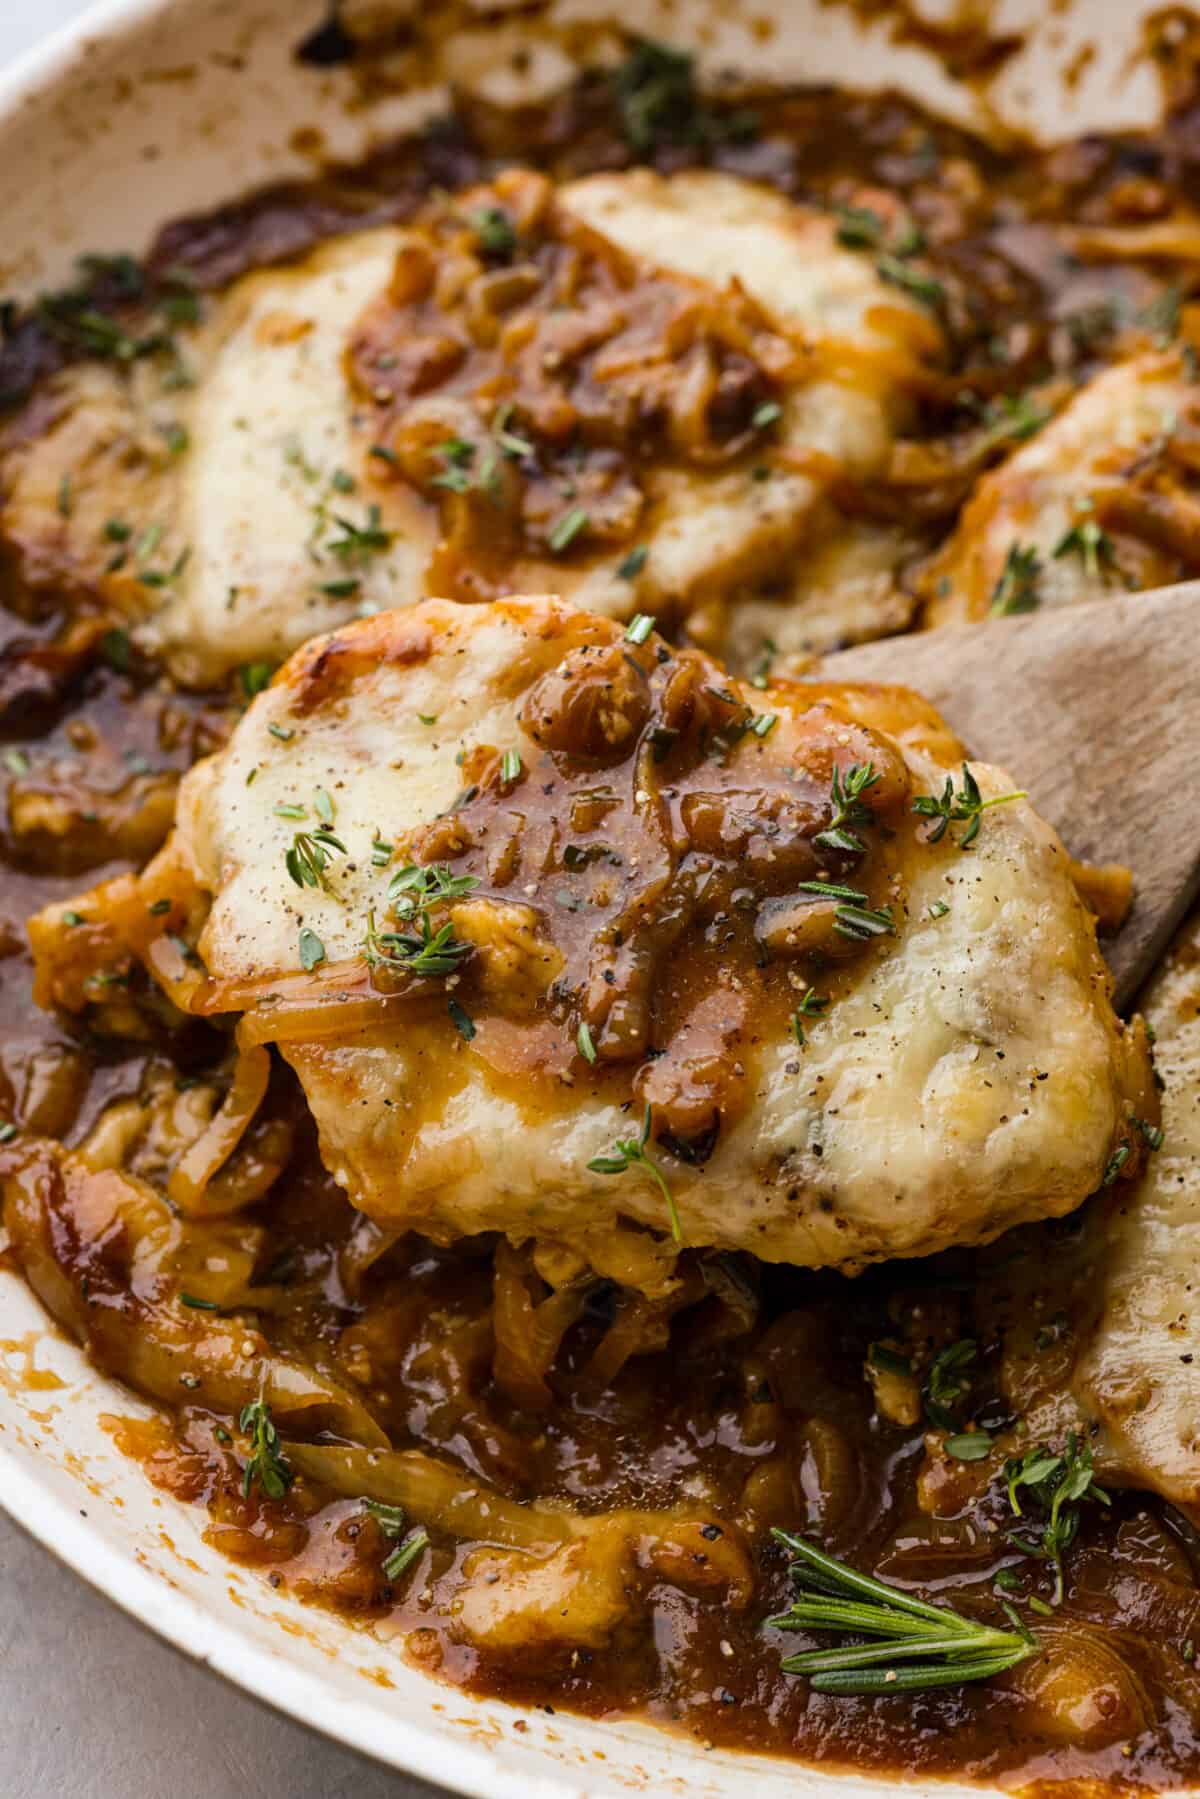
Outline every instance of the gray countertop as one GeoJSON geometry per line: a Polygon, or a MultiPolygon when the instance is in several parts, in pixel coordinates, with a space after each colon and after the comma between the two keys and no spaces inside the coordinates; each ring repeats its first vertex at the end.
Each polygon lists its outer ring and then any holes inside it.
{"type": "MultiPolygon", "coordinates": [[[[433,1799],[434,1788],[367,1763],[348,1750],[316,1737],[196,1667],[127,1618],[31,1541],[0,1512],[0,1794],[5,1799],[433,1799]]],[[[0,0],[0,67],[5,67],[25,48],[83,11],[85,0],[0,0]]]]}

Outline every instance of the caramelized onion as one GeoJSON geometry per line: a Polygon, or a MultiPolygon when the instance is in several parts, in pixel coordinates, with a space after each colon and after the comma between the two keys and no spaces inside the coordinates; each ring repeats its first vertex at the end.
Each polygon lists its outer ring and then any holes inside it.
{"type": "Polygon", "coordinates": [[[350,1498],[372,1498],[400,1506],[416,1520],[455,1536],[487,1544],[521,1549],[544,1548],[577,1536],[582,1522],[566,1512],[514,1502],[445,1462],[416,1450],[384,1451],[289,1442],[285,1446],[287,1458],[298,1471],[350,1498]]]}
{"type": "Polygon", "coordinates": [[[229,1183],[217,1192],[209,1184],[235,1150],[265,1096],[270,1076],[270,1054],[264,1047],[254,1046],[239,1051],[233,1079],[221,1106],[203,1133],[194,1141],[171,1173],[167,1190],[170,1201],[188,1217],[210,1217],[234,1210],[247,1201],[247,1197],[236,1184],[229,1183]]]}

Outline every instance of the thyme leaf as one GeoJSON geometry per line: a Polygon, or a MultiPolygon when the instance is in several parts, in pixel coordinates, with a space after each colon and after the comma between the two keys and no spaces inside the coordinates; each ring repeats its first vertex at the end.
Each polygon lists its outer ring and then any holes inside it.
{"type": "Polygon", "coordinates": [[[607,1175],[621,1175],[633,1166],[644,1169],[658,1185],[667,1206],[672,1235],[676,1243],[682,1245],[683,1237],[677,1209],[666,1178],[647,1150],[651,1127],[651,1107],[646,1105],[641,1134],[636,1138],[617,1139],[608,1153],[593,1158],[587,1163],[588,1170],[607,1175]]]}
{"type": "Polygon", "coordinates": [[[1025,790],[1017,790],[984,799],[969,765],[965,762],[961,765],[962,787],[956,792],[953,776],[947,775],[941,795],[918,795],[911,804],[914,813],[937,821],[927,833],[926,841],[933,844],[942,840],[952,822],[964,822],[968,828],[956,840],[959,850],[966,850],[973,844],[980,830],[983,812],[992,807],[1025,798],[1025,790]]]}

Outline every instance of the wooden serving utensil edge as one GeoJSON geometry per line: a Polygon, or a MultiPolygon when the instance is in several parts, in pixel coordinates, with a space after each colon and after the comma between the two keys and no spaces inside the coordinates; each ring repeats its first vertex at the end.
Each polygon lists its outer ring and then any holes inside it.
{"type": "Polygon", "coordinates": [[[879,640],[826,657],[813,672],[822,679],[895,683],[911,687],[936,705],[975,759],[1001,765],[1055,827],[1074,858],[1127,865],[1134,872],[1134,902],[1125,924],[1101,945],[1114,976],[1116,1009],[1126,1011],[1200,888],[1200,581],[1069,607],[879,640]]]}

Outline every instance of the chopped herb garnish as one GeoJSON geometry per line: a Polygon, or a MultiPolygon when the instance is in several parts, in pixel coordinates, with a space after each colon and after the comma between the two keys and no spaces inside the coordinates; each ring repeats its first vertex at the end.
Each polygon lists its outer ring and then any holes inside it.
{"type": "Polygon", "coordinates": [[[448,864],[409,864],[397,871],[390,880],[387,891],[387,898],[398,917],[407,918],[426,912],[435,905],[467,897],[479,886],[479,878],[473,875],[455,875],[448,864]]]}
{"type": "Polygon", "coordinates": [[[814,842],[823,847],[855,854],[865,853],[866,845],[851,827],[863,828],[874,823],[874,815],[860,797],[881,779],[871,764],[861,765],[856,763],[851,766],[843,777],[839,766],[834,766],[831,781],[831,802],[833,814],[829,825],[814,837],[814,842]]]}
{"type": "Polygon", "coordinates": [[[469,943],[454,938],[452,924],[446,923],[435,932],[426,913],[419,916],[420,935],[391,931],[377,931],[373,910],[368,915],[368,927],[361,951],[369,966],[385,966],[423,977],[441,977],[456,971],[473,946],[469,943]]]}
{"type": "Polygon", "coordinates": [[[876,270],[882,280],[904,291],[931,309],[937,310],[944,305],[946,296],[944,286],[934,278],[920,273],[898,256],[889,254],[880,257],[876,263],[876,270]]]}
{"type": "Polygon", "coordinates": [[[960,1339],[939,1351],[931,1362],[923,1395],[926,1412],[933,1423],[942,1429],[952,1431],[956,1428],[958,1412],[971,1391],[974,1370],[978,1357],[978,1343],[973,1339],[960,1339]]]}
{"type": "Polygon", "coordinates": [[[648,548],[640,544],[627,553],[618,566],[616,571],[618,578],[632,582],[642,571],[648,558],[648,548]]]}
{"type": "Polygon", "coordinates": [[[1003,394],[989,405],[984,414],[986,429],[983,440],[984,447],[991,447],[1007,442],[1025,441],[1041,429],[1051,417],[1050,410],[1040,406],[1026,393],[1014,395],[1003,394]]]}
{"type": "Polygon", "coordinates": [[[1116,567],[1115,547],[1109,534],[1103,530],[1094,518],[1087,517],[1073,525],[1061,538],[1052,551],[1054,559],[1077,553],[1081,557],[1086,573],[1094,579],[1100,576],[1104,567],[1116,567]]]}
{"type": "Polygon", "coordinates": [[[930,903],[926,911],[926,917],[931,920],[939,919],[949,914],[950,906],[946,901],[939,899],[930,903]]]}
{"type": "Polygon", "coordinates": [[[424,1527],[417,1527],[399,1547],[388,1556],[383,1565],[383,1572],[387,1580],[394,1583],[413,1563],[429,1543],[428,1533],[424,1527]]]}
{"type": "Polygon", "coordinates": [[[356,576],[348,576],[319,584],[319,590],[328,596],[337,598],[350,597],[357,593],[361,588],[361,579],[356,576]]]}
{"type": "Polygon", "coordinates": [[[376,504],[370,504],[365,524],[357,525],[340,515],[335,515],[335,522],[344,534],[340,538],[330,540],[326,546],[330,553],[344,560],[359,560],[389,548],[392,540],[391,533],[382,527],[380,507],[376,504]]]}
{"type": "Polygon", "coordinates": [[[285,743],[293,740],[295,733],[293,729],[271,722],[268,726],[268,732],[278,740],[285,743]]]}
{"type": "Polygon", "coordinates": [[[269,686],[274,672],[271,664],[264,662],[256,662],[243,665],[238,670],[239,681],[246,699],[251,699],[269,686]]]}
{"type": "Polygon", "coordinates": [[[1131,1147],[1127,1142],[1119,1145],[1109,1158],[1104,1171],[1101,1184],[1102,1188],[1107,1188],[1115,1183],[1121,1175],[1123,1169],[1131,1154],[1131,1147]]]}
{"type": "Polygon", "coordinates": [[[126,522],[115,517],[107,520],[104,526],[104,535],[107,540],[117,543],[127,543],[133,534],[133,527],[126,522]]]}
{"type": "Polygon", "coordinates": [[[459,1003],[452,998],[448,1002],[448,1013],[460,1036],[465,1041],[470,1041],[476,1036],[476,1027],[473,1020],[459,1003]]]}
{"type": "Polygon", "coordinates": [[[132,666],[132,645],[128,632],[118,628],[106,631],[100,640],[100,650],[106,661],[115,672],[128,675],[132,666]]]}
{"type": "Polygon", "coordinates": [[[978,836],[984,810],[1027,797],[1024,790],[1017,790],[984,799],[968,763],[962,763],[962,789],[956,792],[952,775],[947,775],[941,795],[919,795],[912,802],[913,813],[934,819],[938,822],[928,831],[926,841],[936,843],[942,839],[952,822],[966,822],[967,828],[956,841],[960,850],[967,850],[978,836]]]}
{"type": "Polygon", "coordinates": [[[946,1438],[943,1446],[946,1453],[955,1459],[969,1462],[982,1460],[990,1453],[992,1446],[992,1437],[982,1430],[952,1435],[946,1438]]]}
{"type": "Polygon", "coordinates": [[[323,787],[317,787],[314,792],[314,808],[322,824],[328,827],[334,824],[334,807],[331,797],[323,787]]]}
{"type": "Polygon", "coordinates": [[[757,407],[751,418],[752,428],[756,430],[764,430],[778,421],[782,415],[782,406],[776,402],[766,402],[757,407]]]}
{"type": "Polygon", "coordinates": [[[534,455],[535,447],[532,442],[509,429],[513,408],[510,401],[498,409],[492,424],[492,430],[497,443],[503,452],[512,459],[520,460],[534,455]]]}
{"type": "Polygon", "coordinates": [[[20,777],[29,773],[30,765],[28,757],[24,751],[14,747],[10,747],[4,751],[3,758],[4,765],[13,776],[20,777]]]}
{"type": "Polygon", "coordinates": [[[1027,613],[1037,609],[1040,602],[1037,586],[1042,567],[1036,548],[1015,542],[1010,545],[1001,575],[994,588],[989,610],[990,616],[1008,616],[1027,613]]]}
{"type": "Polygon", "coordinates": [[[238,1427],[251,1438],[251,1453],[243,1469],[243,1495],[247,1498],[256,1479],[265,1495],[275,1500],[283,1498],[295,1477],[281,1450],[279,1437],[267,1402],[260,1398],[249,1403],[241,1410],[238,1427]]]}
{"type": "Polygon", "coordinates": [[[182,1305],[190,1309],[216,1312],[221,1309],[217,1302],[192,1295],[181,1291],[179,1298],[182,1305]]]}
{"type": "Polygon", "coordinates": [[[654,629],[656,621],[655,616],[642,613],[637,613],[631,620],[625,632],[625,641],[639,645],[645,643],[654,629]]]}
{"type": "Polygon", "coordinates": [[[768,686],[774,657],[778,653],[776,643],[766,638],[749,678],[751,685],[760,691],[768,686]]]}
{"type": "Polygon", "coordinates": [[[981,1680],[1011,1668],[1036,1652],[1037,1644],[1028,1630],[1001,1630],[924,1601],[841,1563],[804,1539],[775,1528],[772,1535],[798,1558],[788,1569],[800,1595],[789,1611],[766,1621],[775,1628],[810,1632],[833,1631],[875,1639],[865,1644],[830,1650],[818,1649],[787,1657],[781,1664],[785,1672],[807,1675],[816,1691],[846,1696],[915,1692],[981,1680]]]}
{"type": "Polygon", "coordinates": [[[324,825],[312,832],[296,831],[292,844],[285,853],[285,866],[294,883],[299,887],[326,888],[325,871],[333,855],[346,855],[345,845],[324,825]]]}
{"type": "Polygon", "coordinates": [[[818,896],[825,899],[838,899],[857,904],[864,903],[868,895],[848,886],[824,881],[798,882],[795,890],[818,896]]]}
{"type": "Polygon", "coordinates": [[[856,904],[840,904],[836,909],[833,928],[841,935],[853,939],[864,941],[886,934],[895,934],[896,928],[895,920],[890,905],[873,910],[856,904]]]}
{"type": "Polygon", "coordinates": [[[67,910],[62,915],[63,923],[70,928],[74,928],[84,924],[85,919],[84,915],[75,910],[67,910]]]}
{"type": "Polygon", "coordinates": [[[868,1352],[868,1359],[871,1365],[885,1372],[904,1377],[911,1377],[913,1371],[910,1359],[882,1342],[875,1341],[870,1344],[868,1352]]]}
{"type": "Polygon", "coordinates": [[[587,1164],[588,1170],[607,1175],[621,1175],[633,1166],[644,1169],[657,1184],[666,1203],[673,1238],[678,1245],[683,1243],[681,1225],[672,1193],[662,1172],[647,1151],[651,1127],[651,1107],[647,1104],[640,1136],[636,1138],[617,1139],[607,1153],[593,1158],[587,1164]]]}
{"type": "Polygon", "coordinates": [[[323,942],[308,926],[301,928],[299,936],[299,957],[302,970],[310,971],[325,960],[326,954],[323,942]]]}
{"type": "Polygon", "coordinates": [[[803,1048],[806,1043],[806,1036],[801,1019],[820,1017],[829,1005],[829,996],[819,994],[809,985],[799,1001],[790,1021],[793,1035],[798,1045],[803,1048]]]}
{"type": "Polygon", "coordinates": [[[1054,1569],[1053,1605],[1061,1604],[1064,1594],[1063,1556],[1076,1537],[1080,1522],[1080,1504],[1090,1500],[1107,1507],[1111,1502],[1108,1494],[1094,1484],[1092,1451],[1071,1432],[1061,1454],[1041,1444],[1006,1462],[1004,1471],[1010,1506],[1015,1516],[1025,1519],[1021,1504],[1021,1490],[1025,1488],[1045,1517],[1031,1529],[1009,1532],[1009,1540],[1024,1553],[1049,1562],[1054,1569]]]}
{"type": "Polygon", "coordinates": [[[172,908],[172,901],[168,898],[164,897],[152,903],[148,908],[149,914],[153,916],[162,916],[170,912],[172,908]]]}
{"type": "Polygon", "coordinates": [[[709,145],[723,141],[742,141],[752,136],[757,128],[757,116],[747,109],[720,112],[706,105],[695,90],[693,58],[688,54],[648,39],[637,39],[627,58],[611,77],[620,126],[631,148],[643,156],[661,144],[709,145]]]}
{"type": "Polygon", "coordinates": [[[1136,1116],[1131,1120],[1136,1129],[1140,1132],[1148,1146],[1153,1152],[1161,1149],[1164,1139],[1164,1131],[1159,1127],[1153,1125],[1146,1120],[1136,1116]]]}
{"type": "Polygon", "coordinates": [[[375,443],[369,447],[368,452],[369,456],[392,467],[400,467],[400,459],[393,450],[381,443],[375,443]]]}
{"type": "Polygon", "coordinates": [[[597,1058],[597,1053],[591,1030],[586,1020],[582,1020],[579,1024],[576,1036],[576,1042],[579,1053],[590,1065],[594,1065],[597,1058]]]}
{"type": "Polygon", "coordinates": [[[17,1125],[10,1121],[0,1125],[0,1144],[6,1143],[12,1140],[17,1134],[17,1125]]]}
{"type": "Polygon", "coordinates": [[[64,473],[59,482],[56,504],[58,513],[62,518],[67,519],[72,515],[74,508],[74,496],[72,475],[69,471],[64,473]]]}
{"type": "Polygon", "coordinates": [[[505,752],[501,760],[500,771],[500,782],[507,787],[518,780],[522,772],[522,760],[519,750],[512,749],[505,752]]]}
{"type": "Polygon", "coordinates": [[[585,529],[589,521],[589,515],[583,508],[575,506],[569,510],[559,518],[550,533],[547,541],[550,549],[554,554],[559,554],[566,550],[585,529]]]}
{"type": "Polygon", "coordinates": [[[884,222],[877,213],[871,209],[862,207],[838,207],[835,215],[837,220],[836,239],[841,246],[849,248],[881,248],[884,241],[884,222]]]}
{"type": "Polygon", "coordinates": [[[488,256],[510,256],[517,246],[517,235],[508,214],[499,206],[488,206],[472,215],[471,224],[481,248],[488,256]]]}
{"type": "Polygon", "coordinates": [[[761,738],[766,738],[778,723],[778,715],[773,713],[765,713],[753,716],[750,721],[748,729],[753,734],[761,738]]]}

